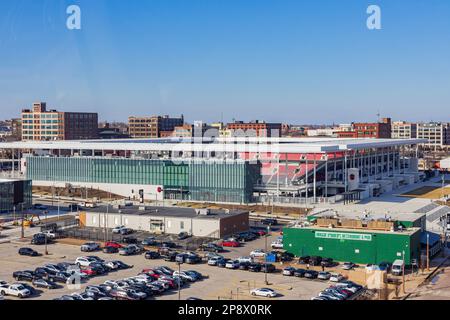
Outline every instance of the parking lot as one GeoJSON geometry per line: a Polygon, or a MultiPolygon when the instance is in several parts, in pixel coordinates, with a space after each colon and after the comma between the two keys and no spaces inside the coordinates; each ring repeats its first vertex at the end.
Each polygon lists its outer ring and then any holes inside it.
{"type": "MultiPolygon", "coordinates": [[[[181,264],[181,270],[195,270],[206,276],[203,280],[189,284],[181,289],[181,299],[192,297],[203,299],[265,299],[258,297],[254,297],[249,294],[250,290],[259,287],[266,287],[264,272],[252,272],[241,270],[231,270],[207,265],[206,263],[193,265],[181,264]]],[[[0,263],[2,267],[0,271],[0,279],[13,284],[12,272],[20,270],[33,270],[38,266],[50,263],[69,261],[73,262],[76,258],[83,255],[78,245],[56,243],[48,246],[49,256],[27,257],[16,254],[20,247],[30,247],[43,254],[44,246],[34,246],[26,242],[16,242],[0,244],[0,263]]],[[[50,290],[43,290],[29,299],[52,299],[76,292],[82,292],[87,285],[97,285],[109,280],[116,280],[137,275],[142,269],[165,265],[175,270],[179,269],[177,264],[159,259],[153,260],[146,260],[143,255],[129,256],[120,256],[116,254],[106,254],[101,252],[90,253],[106,260],[120,260],[135,267],[130,269],[111,272],[105,275],[90,278],[86,283],[82,283],[80,289],[72,291],[66,287],[50,290]]],[[[268,274],[269,287],[281,294],[277,299],[304,299],[308,300],[330,285],[326,282],[282,276],[278,269],[278,272],[268,274]]],[[[253,249],[265,249],[265,238],[260,239],[245,243],[242,247],[234,248],[227,248],[223,255],[228,258],[235,258],[248,255],[253,249]]],[[[178,299],[178,290],[172,290],[151,299],[178,299]]],[[[277,233],[267,238],[268,246],[275,237],[277,233]]],[[[15,299],[10,297],[6,299],[15,299]]]]}

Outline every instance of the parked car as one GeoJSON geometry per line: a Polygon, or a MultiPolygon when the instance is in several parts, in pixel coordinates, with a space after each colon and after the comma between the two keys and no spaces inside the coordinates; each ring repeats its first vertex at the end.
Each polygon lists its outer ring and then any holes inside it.
{"type": "Polygon", "coordinates": [[[323,258],[321,262],[320,263],[321,266],[326,267],[333,267],[335,264],[332,258],[323,258]]]}
{"type": "Polygon", "coordinates": [[[304,277],[308,279],[315,279],[317,278],[319,273],[316,271],[312,270],[308,270],[304,273],[304,277]]]}
{"type": "Polygon", "coordinates": [[[217,262],[217,266],[220,268],[225,268],[226,264],[230,259],[225,259],[225,258],[223,259],[219,259],[217,262]]]}
{"type": "Polygon", "coordinates": [[[240,245],[241,244],[237,241],[233,240],[225,240],[223,241],[222,241],[221,245],[224,247],[239,247],[240,245]]]}
{"type": "Polygon", "coordinates": [[[100,250],[100,248],[101,248],[99,243],[91,242],[86,242],[88,243],[84,243],[80,248],[82,252],[90,252],[100,250]]]}
{"type": "Polygon", "coordinates": [[[317,256],[311,256],[309,263],[312,266],[319,266],[321,264],[322,258],[323,257],[317,256]]]}
{"type": "Polygon", "coordinates": [[[142,245],[147,246],[154,246],[158,245],[158,242],[155,237],[148,237],[144,239],[141,243],[142,245]]]}
{"type": "Polygon", "coordinates": [[[76,265],[86,267],[90,265],[92,263],[97,261],[95,259],[91,259],[87,257],[77,257],[75,261],[75,263],[76,265]]]}
{"type": "Polygon", "coordinates": [[[164,261],[173,262],[174,262],[178,254],[177,252],[167,252],[169,253],[161,254],[161,259],[162,257],[164,261]]]}
{"type": "Polygon", "coordinates": [[[257,288],[250,291],[251,295],[256,296],[261,296],[265,297],[270,298],[276,297],[278,294],[275,290],[268,288],[257,288]]]}
{"type": "Polygon", "coordinates": [[[176,248],[176,244],[174,242],[168,241],[165,241],[161,242],[160,246],[163,248],[176,248]]]}
{"type": "Polygon", "coordinates": [[[132,255],[141,253],[143,249],[140,247],[134,244],[131,244],[127,246],[120,249],[119,252],[120,255],[132,255]]]}
{"type": "Polygon", "coordinates": [[[385,271],[389,272],[391,268],[391,264],[387,262],[381,262],[378,266],[380,271],[385,271]]]}
{"type": "Polygon", "coordinates": [[[243,257],[239,257],[237,260],[241,263],[245,262],[250,263],[254,262],[253,261],[253,258],[249,256],[241,256],[243,257]]]}
{"type": "Polygon", "coordinates": [[[274,249],[283,249],[283,242],[278,240],[276,240],[271,243],[271,247],[274,249]]]}
{"type": "Polygon", "coordinates": [[[345,270],[352,270],[355,266],[356,265],[352,262],[346,262],[342,265],[342,269],[345,270]]]}
{"type": "Polygon", "coordinates": [[[104,247],[112,247],[117,248],[119,249],[123,247],[124,246],[119,243],[114,241],[108,241],[104,243],[104,247]]]}
{"type": "Polygon", "coordinates": [[[301,258],[300,256],[298,263],[301,264],[308,264],[310,260],[310,256],[302,256],[301,258]]]}
{"type": "Polygon", "coordinates": [[[39,203],[34,203],[36,204],[33,204],[32,208],[36,210],[48,210],[47,206],[44,205],[39,203]]]}
{"type": "Polygon", "coordinates": [[[133,265],[129,265],[119,260],[115,260],[111,261],[118,265],[118,268],[122,270],[127,269],[133,268],[133,265]]]}
{"type": "Polygon", "coordinates": [[[18,252],[20,256],[21,255],[24,255],[34,257],[34,256],[38,256],[39,254],[38,252],[30,248],[24,247],[26,248],[20,248],[18,252]]]}
{"type": "Polygon", "coordinates": [[[198,278],[193,274],[187,271],[183,271],[179,272],[178,271],[174,271],[173,276],[179,276],[181,278],[186,280],[190,282],[194,282],[198,280],[198,278]]]}
{"type": "Polygon", "coordinates": [[[126,228],[126,227],[122,225],[123,226],[117,226],[112,229],[112,233],[115,234],[120,234],[122,229],[126,228]]]}
{"type": "Polygon", "coordinates": [[[190,237],[190,234],[186,232],[180,232],[177,236],[178,240],[182,240],[186,239],[190,237]]]}
{"type": "Polygon", "coordinates": [[[332,273],[329,279],[332,282],[339,282],[345,279],[343,275],[336,273],[332,273]]]}
{"type": "Polygon", "coordinates": [[[249,267],[251,263],[250,262],[242,261],[244,262],[240,262],[239,265],[239,270],[248,270],[248,266],[249,267]]]}
{"type": "Polygon", "coordinates": [[[3,284],[5,285],[0,285],[0,294],[3,296],[11,295],[9,296],[15,296],[19,298],[25,298],[30,296],[31,292],[21,284],[14,284],[8,285],[10,284],[3,284]]]}
{"type": "Polygon", "coordinates": [[[282,272],[283,276],[293,276],[295,271],[297,270],[293,267],[287,267],[285,268],[284,268],[282,272]]]}
{"type": "Polygon", "coordinates": [[[36,277],[33,271],[25,270],[27,271],[19,271],[13,272],[13,278],[17,281],[33,281],[36,277]]]}
{"type": "Polygon", "coordinates": [[[248,271],[253,272],[260,272],[262,268],[260,263],[251,263],[248,267],[248,271]]]}
{"type": "Polygon", "coordinates": [[[36,287],[41,288],[52,289],[56,289],[57,287],[56,283],[52,282],[48,280],[42,279],[36,279],[32,281],[32,284],[36,287]]]}
{"type": "Polygon", "coordinates": [[[273,264],[267,263],[263,263],[261,266],[261,272],[270,273],[275,272],[276,268],[273,264]]]}
{"type": "Polygon", "coordinates": [[[48,239],[52,239],[52,240],[57,238],[57,236],[58,236],[56,232],[53,232],[49,230],[42,232],[43,235],[44,233],[45,237],[46,235],[48,239]]]}
{"type": "Polygon", "coordinates": [[[267,219],[262,219],[261,222],[263,225],[270,225],[268,226],[274,225],[278,225],[278,223],[277,219],[269,218],[265,218],[267,219]]]}
{"type": "Polygon", "coordinates": [[[40,245],[47,243],[45,242],[50,243],[50,239],[47,238],[47,236],[41,233],[40,233],[33,235],[31,242],[31,244],[40,245]]]}
{"type": "Polygon", "coordinates": [[[225,268],[230,269],[237,269],[239,268],[239,264],[240,264],[238,260],[230,260],[226,263],[225,268]]]}
{"type": "Polygon", "coordinates": [[[404,261],[400,259],[398,259],[393,262],[391,270],[391,274],[399,276],[403,274],[404,265],[404,261]]]}
{"type": "Polygon", "coordinates": [[[146,251],[144,256],[146,260],[147,259],[159,259],[161,257],[159,253],[156,251],[146,251]]]}
{"type": "Polygon", "coordinates": [[[217,266],[218,261],[224,258],[220,256],[216,256],[211,258],[210,258],[207,263],[208,265],[213,266],[217,266]]]}
{"type": "Polygon", "coordinates": [[[250,252],[250,256],[254,258],[255,257],[264,257],[266,256],[266,252],[265,254],[264,250],[260,249],[256,249],[250,252]]]}
{"type": "Polygon", "coordinates": [[[201,262],[201,257],[196,254],[188,254],[185,258],[185,263],[190,264],[195,264],[201,262]]]}
{"type": "Polygon", "coordinates": [[[203,244],[200,246],[200,250],[205,251],[219,253],[219,252],[223,252],[223,247],[218,245],[214,243],[206,243],[208,244],[203,244]]]}
{"type": "Polygon", "coordinates": [[[323,280],[329,280],[331,276],[331,273],[329,272],[319,272],[317,276],[318,279],[323,280]]]}
{"type": "Polygon", "coordinates": [[[80,205],[76,204],[69,204],[68,209],[70,212],[74,212],[82,210],[82,207],[80,205]]]}
{"type": "Polygon", "coordinates": [[[123,237],[122,239],[122,243],[127,244],[137,244],[138,242],[137,238],[133,237],[123,237]]]}
{"type": "Polygon", "coordinates": [[[296,277],[300,277],[300,278],[304,277],[307,270],[299,268],[295,270],[293,274],[296,277]]]}
{"type": "Polygon", "coordinates": [[[119,252],[119,248],[110,246],[105,246],[102,250],[103,253],[112,254],[117,253],[119,252]]]}

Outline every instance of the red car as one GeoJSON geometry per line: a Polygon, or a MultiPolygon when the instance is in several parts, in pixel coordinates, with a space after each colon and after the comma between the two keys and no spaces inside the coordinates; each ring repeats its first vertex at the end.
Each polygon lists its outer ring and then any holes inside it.
{"type": "Polygon", "coordinates": [[[155,279],[157,279],[162,275],[152,269],[144,269],[140,272],[150,276],[155,279]]]}
{"type": "Polygon", "coordinates": [[[117,248],[119,249],[123,247],[122,245],[116,242],[105,242],[104,245],[104,247],[112,247],[117,248]]]}
{"type": "Polygon", "coordinates": [[[95,270],[90,267],[85,267],[81,269],[81,272],[89,276],[95,276],[96,274],[95,270]]]}
{"type": "Polygon", "coordinates": [[[241,244],[237,241],[231,240],[225,240],[227,241],[223,241],[221,245],[224,247],[239,247],[240,245],[241,244]]]}
{"type": "Polygon", "coordinates": [[[263,236],[267,234],[267,232],[263,230],[255,230],[257,231],[253,231],[260,236],[263,236]]]}

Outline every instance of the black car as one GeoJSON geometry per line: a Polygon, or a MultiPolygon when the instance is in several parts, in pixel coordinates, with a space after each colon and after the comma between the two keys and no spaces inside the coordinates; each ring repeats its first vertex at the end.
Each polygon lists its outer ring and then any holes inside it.
{"type": "Polygon", "coordinates": [[[38,234],[34,235],[31,241],[31,244],[40,245],[47,243],[45,242],[50,243],[50,239],[47,238],[46,235],[42,234],[38,234]]]}
{"type": "Polygon", "coordinates": [[[107,267],[101,263],[91,263],[89,266],[97,273],[95,274],[101,275],[107,273],[109,271],[107,267]]]}
{"type": "Polygon", "coordinates": [[[129,269],[133,268],[133,266],[125,263],[126,262],[123,262],[119,260],[114,260],[113,263],[117,264],[118,268],[122,270],[129,269]]]}
{"type": "Polygon", "coordinates": [[[138,242],[137,238],[133,237],[123,237],[122,239],[122,243],[131,244],[137,244],[138,242]]]}
{"type": "Polygon", "coordinates": [[[128,235],[133,233],[134,232],[133,229],[129,228],[121,228],[120,230],[120,234],[123,235],[128,235]]]}
{"type": "Polygon", "coordinates": [[[13,272],[13,278],[17,280],[18,281],[32,281],[37,278],[36,277],[34,273],[31,271],[28,270],[24,271],[19,271],[13,272]]]}
{"type": "Polygon", "coordinates": [[[218,253],[223,251],[223,247],[218,245],[214,243],[206,243],[208,244],[204,244],[199,248],[203,251],[212,252],[218,253]]]}
{"type": "Polygon", "coordinates": [[[251,262],[241,262],[239,265],[239,270],[248,270],[250,263],[251,262]]]}
{"type": "Polygon", "coordinates": [[[217,267],[224,268],[225,268],[226,264],[230,259],[219,259],[217,262],[217,267]]]}
{"type": "Polygon", "coordinates": [[[201,257],[195,254],[188,254],[185,258],[185,263],[190,264],[195,264],[201,262],[201,257]]]}
{"type": "Polygon", "coordinates": [[[310,262],[310,258],[312,257],[308,256],[302,256],[301,258],[300,256],[298,263],[301,264],[308,264],[310,262]]]}
{"type": "Polygon", "coordinates": [[[309,264],[313,266],[318,266],[320,265],[322,261],[322,257],[318,256],[311,256],[310,261],[309,259],[309,264]]]}
{"type": "Polygon", "coordinates": [[[261,264],[259,263],[251,263],[248,267],[248,271],[253,272],[260,272],[262,268],[261,264]]]}
{"type": "Polygon", "coordinates": [[[261,219],[261,223],[265,225],[277,225],[278,223],[279,222],[275,219],[271,218],[267,218],[262,220],[261,219]]]}
{"type": "Polygon", "coordinates": [[[263,263],[265,264],[262,264],[261,268],[261,272],[270,273],[274,272],[276,269],[276,268],[273,264],[267,263],[263,263]]]}
{"type": "Polygon", "coordinates": [[[20,256],[21,255],[32,256],[32,257],[40,255],[38,253],[38,252],[30,248],[20,248],[18,252],[20,256]]]}
{"type": "Polygon", "coordinates": [[[69,273],[62,272],[51,275],[49,274],[47,277],[49,281],[54,282],[63,283],[65,284],[70,277],[69,273]]]}
{"type": "Polygon", "coordinates": [[[176,246],[177,245],[173,242],[169,241],[163,241],[165,242],[161,242],[160,246],[163,248],[175,248],[176,246]]]}
{"type": "Polygon", "coordinates": [[[77,204],[69,204],[68,209],[71,212],[76,212],[82,210],[82,207],[77,204]]]}
{"type": "Polygon", "coordinates": [[[32,281],[32,283],[33,285],[38,288],[55,289],[58,287],[55,283],[48,280],[42,279],[36,279],[32,281]]]}
{"type": "Polygon", "coordinates": [[[190,237],[189,233],[185,232],[180,232],[177,236],[178,240],[182,240],[186,239],[190,237]]]}
{"type": "Polygon", "coordinates": [[[234,237],[240,241],[246,242],[255,240],[257,237],[254,233],[248,232],[243,232],[238,234],[234,237]]]}
{"type": "Polygon", "coordinates": [[[111,254],[118,253],[119,249],[117,247],[107,246],[102,249],[103,253],[111,254]]]}
{"type": "Polygon", "coordinates": [[[284,252],[282,253],[278,253],[277,258],[278,256],[279,261],[285,262],[289,262],[293,260],[295,256],[294,255],[294,254],[288,252],[284,252]]]}
{"type": "Polygon", "coordinates": [[[334,262],[332,258],[323,258],[321,262],[320,263],[321,266],[326,267],[333,267],[335,263],[334,262]]]}
{"type": "Polygon", "coordinates": [[[161,254],[161,257],[165,260],[163,261],[174,262],[178,254],[177,252],[167,252],[169,253],[161,254]]]}
{"type": "Polygon", "coordinates": [[[159,253],[156,251],[146,251],[144,256],[145,256],[146,259],[159,259],[161,257],[159,253]]]}
{"type": "Polygon", "coordinates": [[[307,270],[303,269],[296,269],[293,274],[296,277],[300,277],[300,278],[304,277],[305,274],[307,270]]]}
{"type": "Polygon", "coordinates": [[[308,270],[304,273],[304,277],[310,279],[316,279],[318,276],[319,272],[318,272],[314,270],[308,270]]]}
{"type": "Polygon", "coordinates": [[[49,273],[48,272],[47,268],[39,267],[35,269],[34,272],[35,277],[42,278],[47,278],[49,273]]]}
{"type": "Polygon", "coordinates": [[[158,241],[153,237],[151,237],[144,239],[141,243],[142,245],[147,246],[154,246],[158,245],[158,241]]]}

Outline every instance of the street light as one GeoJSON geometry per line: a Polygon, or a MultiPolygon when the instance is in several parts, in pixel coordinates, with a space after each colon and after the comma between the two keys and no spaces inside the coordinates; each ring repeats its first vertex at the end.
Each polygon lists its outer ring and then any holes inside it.
{"type": "Polygon", "coordinates": [[[178,299],[180,302],[181,298],[181,266],[182,262],[177,262],[178,268],[178,299]]]}
{"type": "Polygon", "coordinates": [[[429,266],[430,262],[429,255],[429,233],[427,233],[427,244],[426,251],[427,267],[427,271],[429,271],[429,266]]]}
{"type": "MultiPolygon", "coordinates": [[[[45,234],[45,255],[46,255],[50,254],[48,252],[48,247],[47,234],[45,234]]],[[[44,211],[45,217],[45,230],[48,231],[47,229],[48,227],[47,215],[48,211],[46,210],[44,211]]]]}
{"type": "Polygon", "coordinates": [[[405,284],[405,252],[403,249],[402,254],[403,259],[402,272],[402,279],[403,277],[402,282],[403,291],[404,295],[406,293],[405,284]]]}
{"type": "Polygon", "coordinates": [[[264,265],[265,283],[267,285],[268,285],[267,272],[267,252],[268,248],[267,243],[267,239],[269,235],[270,229],[270,225],[268,225],[267,228],[267,232],[265,236],[265,246],[264,265]]]}

